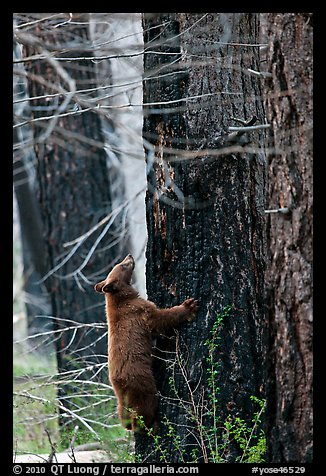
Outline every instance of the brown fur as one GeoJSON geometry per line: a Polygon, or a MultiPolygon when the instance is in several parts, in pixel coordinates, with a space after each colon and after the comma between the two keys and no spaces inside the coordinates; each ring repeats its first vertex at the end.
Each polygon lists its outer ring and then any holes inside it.
{"type": "Polygon", "coordinates": [[[155,304],[140,297],[137,292],[130,284],[134,266],[134,258],[128,254],[123,261],[115,266],[106,279],[95,285],[95,291],[105,293],[106,305],[106,311],[109,329],[109,377],[118,401],[118,412],[120,420],[126,429],[136,431],[140,429],[138,416],[142,417],[145,428],[155,427],[158,402],[157,390],[152,370],[152,335],[162,333],[169,328],[174,327],[184,322],[193,320],[197,310],[197,302],[192,298],[185,300],[181,305],[166,309],[158,309],[155,304]]]}

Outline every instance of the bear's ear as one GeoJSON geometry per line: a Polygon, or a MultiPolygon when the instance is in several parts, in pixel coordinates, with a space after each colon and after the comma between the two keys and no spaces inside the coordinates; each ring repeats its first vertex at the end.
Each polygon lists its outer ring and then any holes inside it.
{"type": "Polygon", "coordinates": [[[96,292],[101,293],[105,292],[103,291],[103,287],[105,283],[105,281],[102,281],[100,282],[96,284],[95,284],[94,288],[96,292]]]}
{"type": "Polygon", "coordinates": [[[109,283],[105,284],[102,288],[102,292],[105,293],[114,293],[118,291],[117,283],[116,281],[112,281],[109,283]]]}

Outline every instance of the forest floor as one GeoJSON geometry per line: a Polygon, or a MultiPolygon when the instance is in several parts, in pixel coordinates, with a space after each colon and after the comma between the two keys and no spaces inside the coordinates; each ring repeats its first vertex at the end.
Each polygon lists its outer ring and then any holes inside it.
{"type": "Polygon", "coordinates": [[[14,455],[13,462],[16,463],[59,463],[88,463],[113,462],[108,453],[104,451],[99,450],[83,451],[74,451],[72,452],[70,451],[52,454],[49,455],[48,453],[37,455],[31,454],[19,455],[14,455]]]}

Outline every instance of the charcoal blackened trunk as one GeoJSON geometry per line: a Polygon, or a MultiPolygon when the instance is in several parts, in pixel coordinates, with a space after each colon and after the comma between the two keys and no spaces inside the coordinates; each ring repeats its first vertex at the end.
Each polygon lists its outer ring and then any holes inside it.
{"type": "Polygon", "coordinates": [[[258,30],[257,14],[151,14],[144,18],[145,46],[157,52],[145,54],[144,103],[163,102],[159,105],[145,107],[144,135],[148,166],[147,218],[148,228],[147,263],[147,297],[163,308],[179,303],[187,297],[195,297],[199,303],[198,317],[194,322],[181,328],[176,335],[157,339],[155,370],[160,393],[158,438],[136,436],[136,451],[142,460],[148,462],[234,461],[242,456],[239,447],[232,441],[218,456],[211,442],[222,443],[218,428],[213,438],[211,429],[215,426],[221,428],[227,417],[240,417],[249,422],[255,412],[250,396],[261,397],[263,379],[262,364],[264,207],[264,154],[252,153],[263,138],[260,132],[246,133],[239,142],[226,137],[230,126],[240,126],[232,118],[248,121],[254,118],[261,124],[264,119],[259,80],[247,73],[247,69],[259,69],[258,30]],[[226,306],[231,306],[219,328],[219,345],[214,349],[216,400],[212,405],[212,386],[207,341],[211,340],[213,325],[226,306]],[[241,147],[248,142],[251,154],[241,147]]]}

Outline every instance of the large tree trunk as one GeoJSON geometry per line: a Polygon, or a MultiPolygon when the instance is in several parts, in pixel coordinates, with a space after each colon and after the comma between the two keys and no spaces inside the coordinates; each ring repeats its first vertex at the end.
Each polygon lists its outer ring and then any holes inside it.
{"type": "Polygon", "coordinates": [[[261,397],[263,379],[262,354],[263,303],[264,183],[265,166],[263,154],[251,153],[262,141],[262,130],[248,133],[233,140],[227,136],[229,126],[240,126],[231,117],[247,121],[256,116],[260,124],[264,122],[259,79],[249,74],[247,69],[259,70],[258,16],[254,14],[207,14],[169,13],[147,15],[144,20],[145,48],[156,51],[145,54],[145,77],[154,76],[144,81],[144,103],[163,102],[145,108],[144,136],[149,170],[147,201],[148,240],[147,251],[147,296],[161,307],[175,305],[187,297],[195,297],[199,303],[198,317],[192,324],[182,327],[175,337],[157,339],[157,356],[155,370],[160,393],[158,432],[156,438],[136,435],[136,450],[141,460],[148,462],[232,461],[241,460],[243,453],[232,437],[222,449],[223,427],[227,419],[242,418],[249,424],[256,410],[250,396],[261,397]],[[245,136],[250,140],[250,153],[239,145],[245,136]],[[217,317],[227,305],[232,307],[218,324],[217,317]],[[213,342],[212,351],[206,341],[213,342]]]}
{"type": "Polygon", "coordinates": [[[284,209],[277,213],[269,213],[267,227],[269,262],[266,272],[270,337],[267,351],[268,369],[267,392],[267,417],[268,429],[267,436],[269,460],[273,462],[312,462],[312,215],[312,21],[312,14],[268,14],[265,19],[269,48],[267,56],[267,70],[273,74],[266,84],[265,92],[266,98],[267,118],[271,125],[270,146],[276,149],[269,159],[268,176],[268,208],[272,210],[284,209]]]}
{"type": "MultiPolygon", "coordinates": [[[[74,24],[55,29],[43,22],[33,30],[34,36],[20,37],[28,45],[24,51],[27,56],[38,53],[44,54],[47,58],[26,64],[29,82],[29,92],[31,97],[41,96],[32,102],[34,119],[58,114],[62,114],[53,126],[53,119],[34,122],[34,146],[37,157],[37,179],[47,253],[47,272],[44,277],[47,288],[51,297],[52,311],[57,348],[58,372],[81,371],[70,375],[69,379],[101,379],[107,383],[107,341],[104,309],[93,289],[93,284],[105,275],[119,257],[119,252],[124,246],[125,231],[115,226],[118,221],[118,213],[111,215],[112,204],[106,154],[99,116],[94,110],[72,114],[75,102],[63,103],[74,89],[78,90],[97,87],[94,63],[86,58],[92,55],[87,27],[74,24]],[[56,56],[86,57],[76,61],[52,61],[47,52],[49,48],[57,49],[56,56]],[[58,91],[58,86],[69,91],[63,96],[49,96],[58,91]],[[60,329],[71,327],[79,326],[60,333],[60,329]],[[100,221],[107,215],[108,219],[100,226],[100,221]],[[103,323],[102,327],[89,325],[93,323],[103,323]],[[98,229],[87,235],[98,224],[98,229]],[[76,240],[84,234],[84,239],[76,240]]],[[[72,395],[76,388],[74,381],[70,386],[60,386],[59,395],[61,399],[72,395]]],[[[81,108],[85,110],[87,100],[91,106],[94,94],[86,93],[83,97],[80,92],[81,108]]],[[[87,15],[73,19],[87,23],[87,15]]],[[[60,400],[66,407],[71,400],[60,400]]]]}

